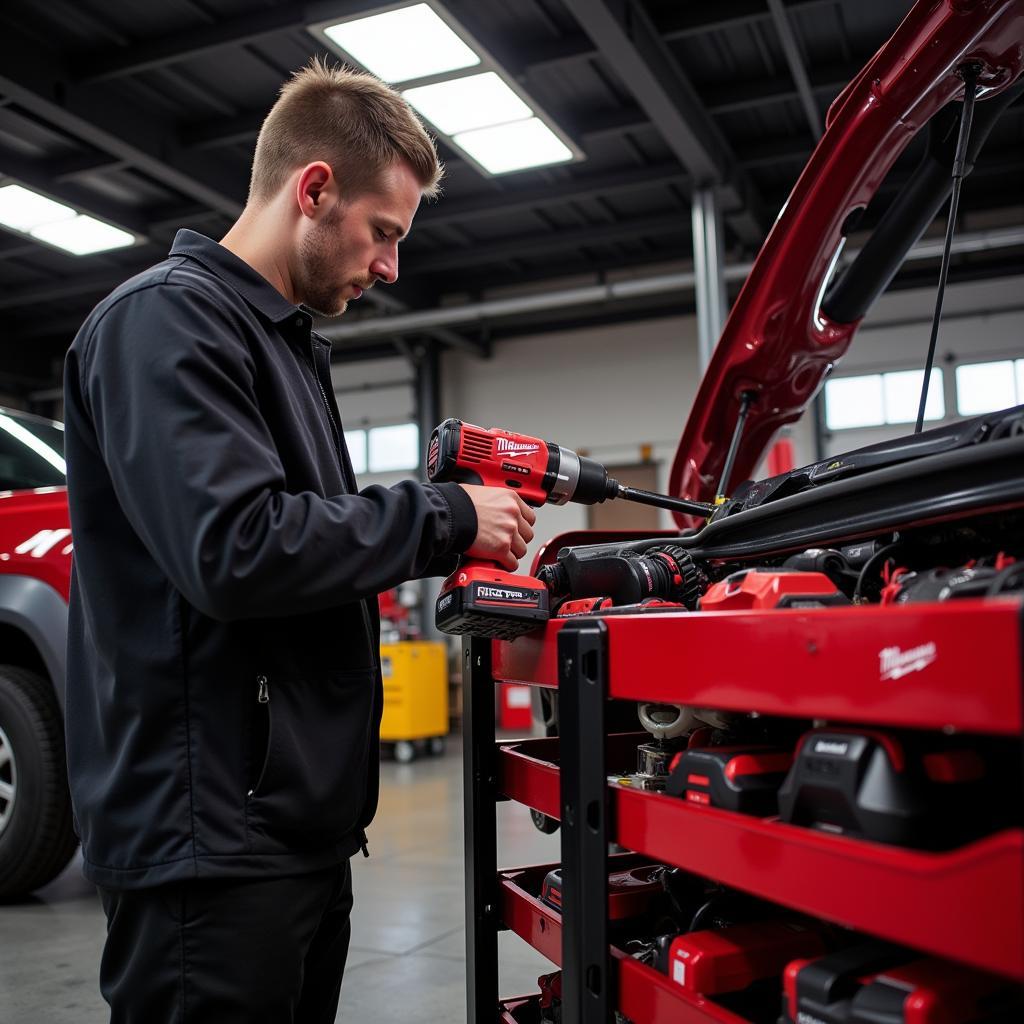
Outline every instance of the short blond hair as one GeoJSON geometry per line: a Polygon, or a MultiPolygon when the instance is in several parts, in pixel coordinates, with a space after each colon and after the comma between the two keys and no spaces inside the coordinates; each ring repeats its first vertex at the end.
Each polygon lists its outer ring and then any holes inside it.
{"type": "Polygon", "coordinates": [[[433,141],[401,94],[374,76],[316,58],[285,82],[258,135],[251,174],[249,200],[263,203],[277,193],[294,170],[319,159],[329,163],[345,194],[357,195],[372,188],[383,171],[400,159],[409,164],[421,186],[424,197],[435,198],[444,172],[433,141]]]}

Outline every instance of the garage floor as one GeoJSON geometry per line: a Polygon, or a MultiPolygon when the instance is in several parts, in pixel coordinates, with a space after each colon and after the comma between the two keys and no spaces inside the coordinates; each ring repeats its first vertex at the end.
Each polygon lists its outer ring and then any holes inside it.
{"type": "MultiPolygon", "coordinates": [[[[382,791],[377,819],[369,832],[371,858],[353,858],[355,901],[352,944],[337,1020],[354,1023],[384,1018],[454,1024],[465,1020],[465,958],[461,749],[453,743],[443,758],[421,760],[411,765],[382,764],[382,791]]],[[[96,983],[105,922],[93,888],[82,879],[77,861],[57,880],[26,903],[0,907],[0,1019],[38,1024],[100,1024],[108,1019],[96,983]]],[[[537,833],[524,807],[499,803],[499,864],[510,866],[559,860],[559,837],[537,833]]],[[[537,975],[555,969],[516,936],[505,932],[499,938],[503,996],[535,992],[537,975]]]]}

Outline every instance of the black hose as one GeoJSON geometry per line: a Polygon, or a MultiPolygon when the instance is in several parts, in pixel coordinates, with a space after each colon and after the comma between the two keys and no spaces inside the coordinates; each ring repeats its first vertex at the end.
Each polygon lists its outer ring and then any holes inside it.
{"type": "Polygon", "coordinates": [[[853,595],[853,601],[857,601],[861,597],[862,589],[872,571],[884,563],[894,551],[901,549],[903,545],[899,542],[895,542],[880,549],[871,556],[861,569],[853,595]]]}

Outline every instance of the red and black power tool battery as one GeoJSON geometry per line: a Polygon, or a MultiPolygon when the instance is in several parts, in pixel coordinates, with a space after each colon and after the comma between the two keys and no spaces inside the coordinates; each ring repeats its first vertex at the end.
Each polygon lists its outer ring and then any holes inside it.
{"type": "Polygon", "coordinates": [[[511,640],[543,624],[550,618],[548,589],[539,581],[528,575],[511,573],[491,563],[475,561],[463,561],[455,572],[444,581],[436,603],[435,621],[439,630],[456,635],[468,634],[480,637],[511,640]]]}
{"type": "Polygon", "coordinates": [[[680,752],[672,760],[665,791],[669,795],[681,797],[691,803],[716,807],[756,816],[770,816],[778,813],[778,791],[793,763],[793,751],[762,745],[742,745],[740,746],[692,747],[680,752]]]}
{"type": "Polygon", "coordinates": [[[664,964],[659,964],[673,982],[695,995],[718,995],[741,991],[761,981],[780,977],[786,965],[796,958],[812,958],[823,954],[829,949],[825,928],[815,923],[781,919],[744,923],[717,929],[698,930],[676,936],[667,947],[664,964]]]}
{"type": "Polygon", "coordinates": [[[953,963],[927,958],[878,943],[870,942],[813,959],[797,959],[786,966],[783,977],[784,1007],[780,1024],[953,1024],[1009,1024],[1024,1019],[1020,988],[1002,979],[953,963]]]}
{"type": "Polygon", "coordinates": [[[791,770],[778,791],[779,815],[785,822],[901,846],[935,849],[953,847],[984,830],[990,794],[985,760],[971,747],[943,747],[944,738],[901,737],[893,733],[861,729],[815,729],[801,737],[791,770]]]}
{"type": "MultiPolygon", "coordinates": [[[[661,879],[666,869],[660,864],[648,864],[610,873],[608,877],[608,919],[612,922],[639,918],[651,912],[664,900],[665,889],[661,879]]],[[[555,868],[547,874],[542,885],[541,900],[553,909],[562,912],[562,883],[561,868],[555,868]]]]}

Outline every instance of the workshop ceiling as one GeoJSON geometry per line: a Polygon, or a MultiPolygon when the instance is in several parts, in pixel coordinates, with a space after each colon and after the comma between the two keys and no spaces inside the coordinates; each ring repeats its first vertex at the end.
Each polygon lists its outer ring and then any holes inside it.
{"type": "MultiPolygon", "coordinates": [[[[585,156],[576,163],[488,178],[450,147],[440,146],[448,169],[443,200],[423,208],[403,249],[400,284],[370,293],[357,315],[420,310],[507,294],[509,287],[533,289],[587,283],[627,269],[634,273],[686,268],[691,258],[689,197],[694,180],[720,180],[729,263],[751,260],[811,151],[829,103],[892,31],[911,4],[897,0],[719,0],[714,4],[657,0],[450,0],[444,5],[559,126],[585,156]],[[629,39],[613,30],[625,11],[633,22],[629,39]]],[[[218,239],[243,207],[255,134],[283,79],[325,48],[306,26],[387,5],[365,1],[297,3],[268,0],[50,0],[45,4],[9,0],[0,7],[0,185],[8,178],[136,233],[144,240],[130,248],[78,258],[0,229],[0,318],[4,390],[25,390],[56,379],[56,369],[78,325],[94,303],[123,279],[163,257],[178,227],[189,226],[218,239]]],[[[962,198],[962,225],[966,230],[1024,224],[1024,106],[1018,101],[995,129],[962,198]]],[[[577,307],[432,333],[444,344],[480,349],[503,335],[586,323],[588,312],[577,307]]],[[[957,256],[952,279],[1020,272],[1024,260],[1021,246],[957,256]]],[[[692,306],[692,295],[652,295],[589,314],[609,318],[649,316],[692,306]]],[[[337,345],[339,358],[393,351],[409,341],[383,338],[368,344],[337,345]]],[[[889,195],[920,154],[916,144],[900,159],[885,188],[889,195]]],[[[934,279],[937,260],[908,266],[903,284],[934,279]]]]}

